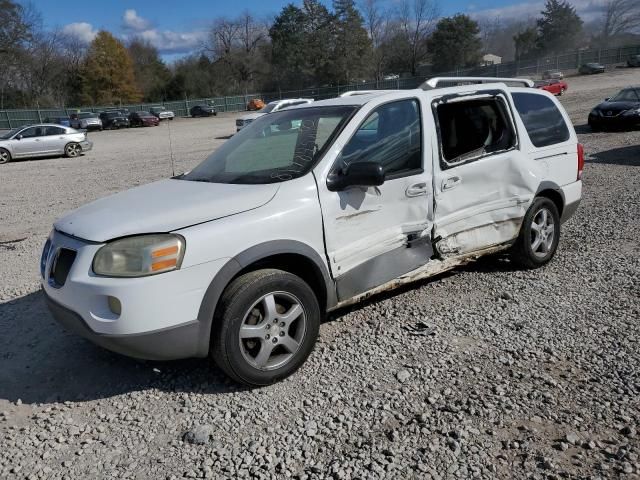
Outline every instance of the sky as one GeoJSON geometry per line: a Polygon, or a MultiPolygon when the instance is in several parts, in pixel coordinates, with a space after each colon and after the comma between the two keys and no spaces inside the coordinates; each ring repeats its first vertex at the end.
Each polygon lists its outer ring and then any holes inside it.
{"type": "MultiPolygon", "coordinates": [[[[213,19],[220,16],[234,17],[246,9],[259,18],[273,18],[288,3],[301,4],[302,0],[113,0],[78,2],[74,0],[30,0],[41,14],[45,26],[50,29],[59,28],[89,43],[100,29],[106,29],[124,40],[133,36],[141,36],[157,47],[165,60],[171,60],[183,55],[198,51],[206,37],[206,32],[213,19]]],[[[439,0],[441,15],[446,16],[460,12],[469,14],[478,19],[487,18],[522,19],[537,16],[544,4],[543,0],[439,0]]],[[[570,0],[586,21],[593,20],[598,8],[606,0],[570,0]]],[[[381,8],[392,8],[400,0],[379,0],[381,8]]],[[[328,7],[331,0],[322,0],[328,7]]]]}

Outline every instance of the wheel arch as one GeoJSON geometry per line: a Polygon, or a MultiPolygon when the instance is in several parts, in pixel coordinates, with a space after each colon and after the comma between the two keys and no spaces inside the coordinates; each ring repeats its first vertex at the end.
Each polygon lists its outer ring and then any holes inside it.
{"type": "Polygon", "coordinates": [[[275,240],[256,245],[242,252],[229,260],[220,270],[209,284],[199,309],[198,318],[200,325],[200,339],[198,347],[198,356],[206,356],[208,352],[212,325],[220,297],[228,285],[239,276],[252,271],[264,268],[275,268],[297,275],[310,285],[316,296],[321,309],[323,313],[337,303],[335,284],[322,257],[311,247],[301,242],[290,240],[275,240]]]}
{"type": "Polygon", "coordinates": [[[564,209],[565,203],[565,199],[561,189],[558,185],[553,182],[546,181],[541,183],[535,196],[547,198],[553,202],[557,207],[559,216],[562,218],[562,214],[564,209]]]}

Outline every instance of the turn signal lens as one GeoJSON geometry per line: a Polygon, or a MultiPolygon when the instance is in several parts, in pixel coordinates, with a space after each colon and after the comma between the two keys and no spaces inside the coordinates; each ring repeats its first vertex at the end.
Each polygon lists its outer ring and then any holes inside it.
{"type": "Polygon", "coordinates": [[[185,247],[185,241],[182,236],[173,234],[152,234],[125,238],[113,241],[104,246],[97,252],[93,262],[93,270],[97,275],[117,277],[137,277],[162,273],[179,269],[184,255],[185,247]]]}

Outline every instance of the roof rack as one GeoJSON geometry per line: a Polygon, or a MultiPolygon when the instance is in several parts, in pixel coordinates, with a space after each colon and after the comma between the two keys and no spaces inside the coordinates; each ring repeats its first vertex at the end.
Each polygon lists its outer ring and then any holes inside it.
{"type": "Polygon", "coordinates": [[[360,95],[379,94],[393,92],[398,91],[396,90],[357,90],[353,91],[347,91],[339,95],[339,97],[346,97],[360,95]]]}
{"type": "Polygon", "coordinates": [[[504,83],[508,85],[516,84],[517,86],[534,87],[534,83],[531,79],[513,78],[481,77],[434,77],[423,83],[420,87],[424,90],[428,90],[438,88],[454,86],[491,83],[504,83]],[[446,85],[441,85],[443,83],[446,85]]]}

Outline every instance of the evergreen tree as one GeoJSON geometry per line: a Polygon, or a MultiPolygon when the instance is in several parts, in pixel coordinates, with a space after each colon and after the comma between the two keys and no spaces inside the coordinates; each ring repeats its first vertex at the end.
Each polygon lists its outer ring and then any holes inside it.
{"type": "Polygon", "coordinates": [[[335,17],[335,36],[334,69],[336,80],[342,83],[349,83],[364,75],[367,67],[366,63],[371,51],[371,41],[364,26],[364,21],[353,0],[334,0],[333,5],[335,17]]]}
{"type": "Polygon", "coordinates": [[[536,54],[536,46],[538,38],[538,34],[535,27],[529,27],[515,35],[513,38],[515,45],[515,59],[518,60],[529,58],[536,54]]]}
{"type": "Polygon", "coordinates": [[[133,65],[127,49],[113,35],[106,31],[100,31],[89,47],[83,70],[83,94],[82,98],[84,102],[101,105],[138,102],[142,97],[136,86],[133,65]]]}
{"type": "Polygon", "coordinates": [[[542,17],[537,20],[538,33],[537,48],[542,54],[555,53],[568,50],[576,47],[581,35],[583,22],[577,14],[575,9],[571,4],[564,0],[547,0],[545,6],[545,10],[541,12],[542,17]]]}
{"type": "Polygon", "coordinates": [[[129,43],[127,49],[132,60],[136,84],[143,97],[143,101],[152,102],[164,100],[166,97],[166,86],[170,79],[171,73],[159,56],[158,50],[146,40],[139,38],[134,38],[129,43]]]}
{"type": "Polygon", "coordinates": [[[479,36],[480,30],[478,23],[467,15],[458,14],[452,17],[444,18],[437,23],[436,28],[429,41],[429,47],[433,58],[434,70],[441,72],[450,71],[458,67],[468,67],[477,65],[481,56],[482,42],[479,36]]]}

